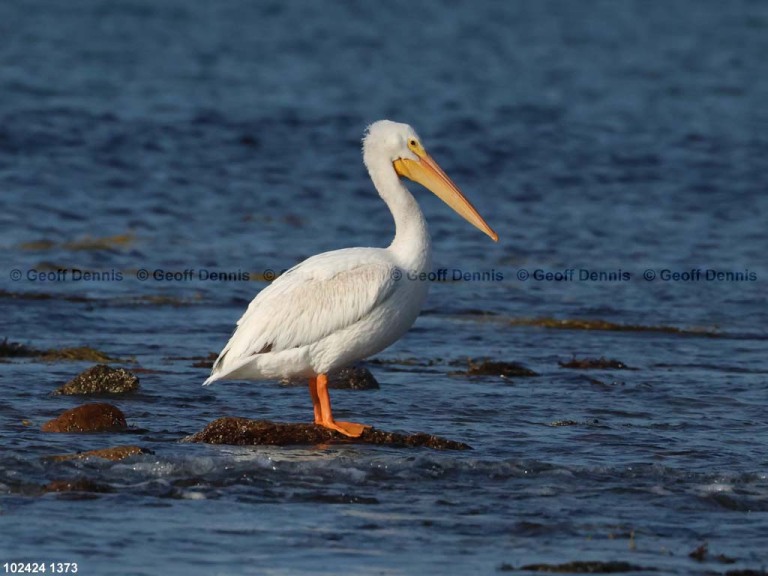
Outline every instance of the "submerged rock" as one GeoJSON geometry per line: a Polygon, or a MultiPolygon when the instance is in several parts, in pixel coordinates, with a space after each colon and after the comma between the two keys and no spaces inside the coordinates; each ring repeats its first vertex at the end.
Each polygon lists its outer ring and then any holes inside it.
{"type": "Polygon", "coordinates": [[[708,553],[708,543],[703,543],[688,554],[689,557],[702,563],[706,558],[708,553]]]}
{"type": "Polygon", "coordinates": [[[103,364],[99,364],[90,368],[79,374],[71,380],[53,392],[53,394],[74,395],[101,394],[119,394],[136,391],[139,387],[139,380],[137,376],[122,368],[115,369],[103,364]]]}
{"type": "Polygon", "coordinates": [[[443,363],[442,358],[418,358],[408,357],[410,358],[392,359],[385,359],[375,358],[366,360],[367,364],[386,366],[422,367],[431,367],[443,363]]]}
{"type": "Polygon", "coordinates": [[[107,237],[96,237],[86,236],[77,240],[70,241],[62,243],[58,243],[46,238],[34,241],[26,242],[19,245],[22,250],[37,251],[42,251],[60,248],[76,251],[84,250],[88,251],[111,250],[128,246],[134,242],[135,238],[134,234],[130,232],[107,237]]]}
{"type": "Polygon", "coordinates": [[[63,461],[93,458],[100,458],[112,461],[118,461],[133,456],[143,454],[153,454],[151,450],[132,445],[125,445],[87,451],[74,454],[68,454],[51,456],[46,458],[46,460],[57,461],[63,461]]]}
{"type": "MultiPolygon", "coordinates": [[[[538,373],[516,362],[493,361],[486,359],[481,359],[477,361],[471,358],[467,360],[467,369],[458,373],[459,374],[473,376],[498,376],[506,378],[515,377],[527,377],[538,376],[538,373]]],[[[463,362],[452,362],[451,364],[455,366],[463,365],[463,362]]]]}
{"type": "MultiPolygon", "coordinates": [[[[6,337],[0,344],[0,357],[33,357],[46,362],[67,361],[119,362],[128,361],[117,358],[113,358],[93,348],[85,346],[67,348],[44,350],[39,350],[19,343],[9,342],[6,337]]],[[[0,297],[6,296],[10,294],[11,297],[26,298],[26,294],[18,294],[10,293],[0,290],[0,297]]],[[[34,298],[30,295],[30,299],[46,299],[44,298],[34,298]]],[[[62,298],[65,300],[80,301],[66,298],[62,298]]]]}
{"type": "Polygon", "coordinates": [[[656,568],[639,566],[622,561],[575,561],[562,564],[550,564],[544,563],[521,566],[518,570],[525,571],[556,573],[589,573],[594,574],[599,573],[603,574],[612,573],[637,572],[644,571],[656,571],[656,568]]]}
{"type": "Polygon", "coordinates": [[[218,353],[209,353],[207,356],[199,358],[195,358],[192,367],[197,367],[201,368],[212,369],[215,362],[218,357],[218,353]]]}
{"type": "Polygon", "coordinates": [[[720,337],[724,335],[715,329],[706,327],[685,329],[664,325],[634,325],[620,324],[600,319],[559,319],[548,317],[541,318],[514,318],[509,320],[509,324],[513,326],[531,326],[558,329],[581,330],[616,331],[643,332],[654,332],[711,337],[720,337]]]}
{"type": "Polygon", "coordinates": [[[122,360],[117,358],[113,358],[93,348],[85,346],[78,347],[57,349],[49,350],[39,357],[41,360],[49,362],[62,361],[80,361],[103,362],[117,362],[122,360]]]}
{"type": "Polygon", "coordinates": [[[564,368],[581,369],[613,369],[634,370],[628,366],[620,361],[603,357],[599,358],[587,358],[579,359],[575,358],[567,362],[558,362],[559,365],[564,368]]]}
{"type": "MultiPolygon", "coordinates": [[[[708,544],[705,542],[693,550],[688,554],[689,557],[699,562],[714,561],[725,564],[732,564],[738,560],[723,554],[711,554],[708,548],[708,544]]],[[[731,575],[731,572],[727,573],[731,575]]]]}
{"type": "MultiPolygon", "coordinates": [[[[379,384],[370,370],[361,366],[353,366],[331,371],[328,375],[328,388],[333,389],[361,390],[380,389],[379,384]]],[[[291,386],[307,386],[307,378],[287,378],[282,380],[280,384],[291,386]]]]}
{"type": "Polygon", "coordinates": [[[350,438],[317,425],[307,424],[276,423],[268,421],[231,417],[223,417],[212,422],[201,431],[186,438],[182,441],[200,443],[240,445],[311,445],[337,443],[377,444],[398,447],[425,447],[437,449],[463,450],[472,448],[466,444],[423,433],[419,433],[408,435],[382,431],[371,428],[365,430],[359,438],[350,438]]]}
{"type": "MultiPolygon", "coordinates": [[[[71,295],[67,296],[40,292],[17,292],[0,289],[0,298],[6,298],[20,300],[58,300],[72,302],[91,302],[95,299],[80,295],[71,295]]],[[[67,266],[60,266],[59,268],[63,268],[67,266]]]]}
{"type": "Polygon", "coordinates": [[[66,480],[55,480],[43,487],[43,492],[83,492],[104,493],[113,492],[113,490],[109,485],[101,484],[87,478],[77,478],[66,480]]]}
{"type": "Polygon", "coordinates": [[[105,403],[92,403],[79,406],[64,412],[56,418],[45,423],[40,430],[44,432],[66,433],[73,432],[116,432],[125,430],[127,425],[124,415],[119,409],[112,405],[105,403]]]}

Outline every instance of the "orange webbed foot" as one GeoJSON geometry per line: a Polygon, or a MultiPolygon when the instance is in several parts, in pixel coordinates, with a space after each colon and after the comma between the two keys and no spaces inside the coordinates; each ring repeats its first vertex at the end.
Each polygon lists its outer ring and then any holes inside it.
{"type": "Polygon", "coordinates": [[[371,428],[372,427],[357,423],[341,421],[331,421],[329,422],[319,422],[318,424],[324,427],[338,432],[348,437],[356,438],[361,436],[366,429],[371,428]]]}
{"type": "Polygon", "coordinates": [[[363,434],[366,429],[370,429],[371,426],[358,423],[342,421],[338,421],[335,423],[344,429],[343,433],[351,437],[359,437],[363,434]]]}

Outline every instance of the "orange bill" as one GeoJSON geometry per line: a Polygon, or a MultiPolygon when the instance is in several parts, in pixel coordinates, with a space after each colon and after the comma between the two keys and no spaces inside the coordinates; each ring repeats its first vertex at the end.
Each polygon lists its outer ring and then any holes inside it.
{"type": "Polygon", "coordinates": [[[413,150],[419,160],[414,160],[402,158],[394,161],[394,168],[398,174],[422,185],[431,191],[461,216],[492,239],[498,242],[498,236],[479,214],[472,204],[468,201],[459,189],[434,160],[423,148],[413,150]]]}

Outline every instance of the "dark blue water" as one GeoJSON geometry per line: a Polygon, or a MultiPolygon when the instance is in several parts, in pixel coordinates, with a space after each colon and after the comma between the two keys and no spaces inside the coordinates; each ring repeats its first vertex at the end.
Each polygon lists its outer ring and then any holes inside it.
{"type": "Polygon", "coordinates": [[[0,561],[78,562],[80,574],[491,574],[504,565],[616,559],[678,575],[768,566],[768,385],[765,233],[768,161],[768,4],[756,1],[584,2],[331,2],[3,1],[0,11],[0,337],[42,349],[89,345],[141,369],[142,393],[116,400],[136,434],[84,436],[42,434],[40,424],[81,401],[47,394],[90,364],[16,359],[0,365],[0,561]],[[367,447],[243,448],[179,444],[178,440],[224,414],[302,422],[311,415],[307,390],[267,382],[200,385],[208,373],[190,360],[219,350],[268,271],[279,271],[319,251],[357,245],[386,246],[393,232],[391,219],[365,174],[358,145],[366,124],[384,117],[408,123],[501,236],[496,246],[423,190],[414,188],[432,228],[435,268],[482,279],[434,283],[423,315],[408,334],[369,365],[383,386],[379,391],[334,393],[338,414],[386,429],[430,432],[470,443],[474,451],[455,453],[367,447]],[[49,462],[44,456],[131,443],[155,452],[121,462],[49,462]],[[471,357],[520,362],[540,374],[531,378],[468,377],[455,365],[471,357]],[[39,494],[39,485],[83,476],[111,489],[99,494],[39,494]],[[635,370],[580,371],[559,366],[573,357],[616,358],[635,370]],[[552,320],[582,320],[656,329],[592,330],[551,328],[552,320]],[[210,281],[201,273],[248,274],[252,281],[210,281]],[[74,269],[106,274],[100,282],[73,279],[74,269]],[[711,553],[703,564],[687,554],[705,542],[711,553]],[[181,276],[157,281],[155,271],[181,276]]]}

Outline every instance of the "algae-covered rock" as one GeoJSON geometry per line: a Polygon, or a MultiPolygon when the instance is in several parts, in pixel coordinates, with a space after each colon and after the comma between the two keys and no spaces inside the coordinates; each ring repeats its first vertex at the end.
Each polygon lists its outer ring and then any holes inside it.
{"type": "Polygon", "coordinates": [[[125,430],[127,426],[123,413],[113,405],[105,403],[92,403],[79,406],[64,412],[56,418],[45,423],[41,429],[45,432],[65,433],[72,432],[80,433],[85,432],[116,432],[125,430]]]}
{"type": "Polygon", "coordinates": [[[137,376],[122,368],[115,369],[103,364],[99,364],[90,368],[79,374],[71,380],[53,392],[53,394],[74,395],[101,394],[121,394],[136,391],[139,387],[139,380],[137,376]]]}
{"type": "Polygon", "coordinates": [[[437,449],[464,450],[472,448],[466,444],[423,433],[419,433],[408,435],[382,431],[372,428],[367,428],[359,438],[349,438],[336,432],[314,424],[305,424],[277,423],[260,420],[250,420],[245,418],[223,417],[212,422],[201,431],[184,439],[185,442],[239,445],[310,445],[340,443],[374,444],[398,447],[425,447],[437,449]]]}

